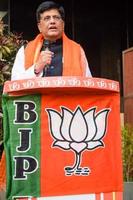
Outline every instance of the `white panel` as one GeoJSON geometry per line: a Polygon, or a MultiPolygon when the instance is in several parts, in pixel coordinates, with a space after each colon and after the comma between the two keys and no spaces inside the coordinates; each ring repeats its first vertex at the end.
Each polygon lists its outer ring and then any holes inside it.
{"type": "Polygon", "coordinates": [[[36,199],[38,200],[96,200],[95,194],[87,194],[85,195],[73,195],[63,196],[49,197],[42,197],[36,199]]]}

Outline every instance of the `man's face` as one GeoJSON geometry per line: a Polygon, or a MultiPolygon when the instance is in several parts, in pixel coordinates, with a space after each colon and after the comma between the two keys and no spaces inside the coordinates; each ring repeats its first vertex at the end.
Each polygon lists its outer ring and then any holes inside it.
{"type": "Polygon", "coordinates": [[[62,34],[64,30],[64,22],[61,17],[59,12],[57,12],[59,11],[55,9],[51,9],[47,11],[46,11],[40,15],[40,22],[38,24],[39,31],[43,34],[45,39],[52,40],[56,40],[60,38],[61,38],[62,34]]]}

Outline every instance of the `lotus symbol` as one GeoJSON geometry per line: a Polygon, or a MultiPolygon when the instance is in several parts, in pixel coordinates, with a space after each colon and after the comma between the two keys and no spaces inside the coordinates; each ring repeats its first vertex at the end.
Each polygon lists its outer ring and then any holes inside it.
{"type": "Polygon", "coordinates": [[[107,124],[107,119],[110,109],[108,108],[103,109],[96,113],[96,107],[93,107],[83,112],[80,106],[77,107],[73,113],[70,109],[69,109],[65,107],[61,106],[61,113],[60,113],[56,110],[48,108],[47,110],[49,118],[49,124],[50,132],[53,138],[54,138],[53,147],[57,147],[62,149],[65,150],[72,150],[75,154],[75,161],[72,167],[69,166],[65,167],[65,171],[66,175],[89,175],[90,171],[91,170],[87,167],[80,167],[81,161],[81,156],[84,150],[94,150],[97,148],[104,147],[104,143],[102,140],[103,137],[105,137],[107,124]]]}

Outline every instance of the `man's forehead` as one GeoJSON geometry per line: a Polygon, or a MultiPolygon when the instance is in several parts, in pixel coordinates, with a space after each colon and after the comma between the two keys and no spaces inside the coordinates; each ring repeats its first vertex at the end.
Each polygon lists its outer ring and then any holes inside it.
{"type": "Polygon", "coordinates": [[[47,15],[51,15],[60,14],[58,10],[59,9],[54,8],[56,9],[50,9],[45,11],[40,15],[46,16],[47,15]]]}

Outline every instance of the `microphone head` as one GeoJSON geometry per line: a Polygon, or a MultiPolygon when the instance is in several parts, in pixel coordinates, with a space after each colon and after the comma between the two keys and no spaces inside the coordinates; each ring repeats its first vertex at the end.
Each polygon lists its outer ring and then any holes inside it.
{"type": "Polygon", "coordinates": [[[43,44],[44,48],[49,48],[50,46],[50,41],[46,39],[45,39],[43,44]]]}
{"type": "Polygon", "coordinates": [[[50,48],[50,41],[46,39],[43,41],[43,42],[42,46],[41,51],[49,50],[50,48]]]}

